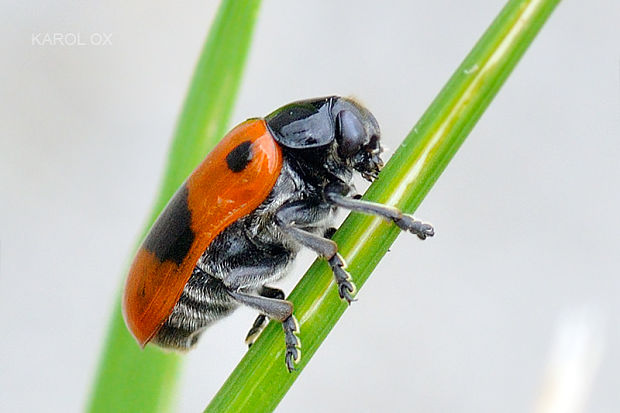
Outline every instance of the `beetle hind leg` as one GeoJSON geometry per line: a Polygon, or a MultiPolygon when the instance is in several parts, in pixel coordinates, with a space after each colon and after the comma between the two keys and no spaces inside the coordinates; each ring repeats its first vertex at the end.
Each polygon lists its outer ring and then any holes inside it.
{"type": "Polygon", "coordinates": [[[286,352],[285,359],[286,365],[289,372],[295,371],[294,365],[300,362],[301,356],[301,344],[298,336],[299,332],[299,326],[295,317],[291,314],[282,324],[284,329],[285,335],[286,352]]]}
{"type": "MultiPolygon", "coordinates": [[[[245,339],[245,342],[250,348],[252,345],[260,335],[268,323],[268,317],[264,314],[260,314],[255,320],[247,335],[245,339]]],[[[282,300],[286,297],[283,291],[279,289],[266,286],[263,286],[259,292],[259,295],[265,297],[278,299],[282,300]]]]}
{"type": "Polygon", "coordinates": [[[268,318],[264,314],[260,314],[255,320],[252,326],[246,335],[245,342],[249,349],[251,347],[267,325],[268,323],[268,318]]]}
{"type": "Polygon", "coordinates": [[[287,368],[290,372],[294,370],[294,364],[299,362],[301,354],[300,350],[301,344],[298,337],[299,329],[297,321],[293,315],[293,304],[287,300],[254,295],[238,290],[227,290],[228,294],[237,302],[257,310],[269,318],[281,322],[284,330],[285,336],[286,351],[285,358],[287,368]]]}

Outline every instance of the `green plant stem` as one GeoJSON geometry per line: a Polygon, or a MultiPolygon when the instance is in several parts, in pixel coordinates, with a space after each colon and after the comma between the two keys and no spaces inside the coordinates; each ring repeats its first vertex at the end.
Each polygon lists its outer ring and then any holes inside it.
{"type": "MultiPolygon", "coordinates": [[[[503,9],[472,50],[392,157],[378,179],[367,191],[365,199],[396,206],[409,213],[416,209],[462,143],[552,11],[560,0],[511,0],[503,9]]],[[[348,306],[339,299],[331,271],[323,260],[317,260],[297,285],[289,298],[294,304],[301,331],[302,359],[295,372],[289,374],[284,364],[284,340],[281,326],[277,323],[271,323],[241,361],[208,406],[206,412],[269,412],[275,408],[348,306]]],[[[352,213],[334,236],[358,288],[362,286],[399,233],[397,227],[380,219],[352,213]]]]}
{"type": "MultiPolygon", "coordinates": [[[[171,196],[209,151],[226,132],[249,48],[260,0],[239,1],[223,0],[210,30],[207,40],[200,57],[176,129],[162,183],[152,211],[142,233],[142,239],[171,196]]],[[[119,293],[115,304],[106,344],[103,350],[88,409],[92,412],[154,412],[170,410],[180,366],[180,357],[149,347],[142,351],[127,330],[122,317],[119,293]]]]}

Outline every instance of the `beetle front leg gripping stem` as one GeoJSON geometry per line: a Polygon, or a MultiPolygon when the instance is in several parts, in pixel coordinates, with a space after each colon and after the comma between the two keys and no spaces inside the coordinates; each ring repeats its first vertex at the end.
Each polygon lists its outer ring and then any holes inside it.
{"type": "Polygon", "coordinates": [[[412,215],[406,214],[394,207],[364,200],[351,198],[344,195],[348,192],[348,188],[343,184],[329,184],[324,191],[324,198],[333,205],[353,211],[371,215],[379,216],[387,220],[394,222],[400,229],[411,233],[423,240],[434,235],[434,230],[432,225],[415,219],[412,215]]]}

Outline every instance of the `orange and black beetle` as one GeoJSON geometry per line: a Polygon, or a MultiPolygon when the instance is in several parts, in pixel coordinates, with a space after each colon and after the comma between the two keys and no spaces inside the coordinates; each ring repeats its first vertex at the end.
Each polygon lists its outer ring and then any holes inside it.
{"type": "Polygon", "coordinates": [[[337,282],[340,297],[350,302],[355,289],[335,242],[329,239],[331,219],[338,207],[383,217],[422,239],[433,235],[433,228],[394,208],[350,197],[353,173],[357,171],[370,182],[376,178],[382,166],[379,126],[373,115],[358,103],[346,98],[333,96],[290,103],[261,119],[251,119],[235,127],[215,148],[180,187],[154,224],[133,261],[126,284],[123,301],[124,316],[129,329],[142,347],[151,342],[166,348],[185,350],[192,347],[206,327],[243,304],[260,312],[245,341],[250,345],[265,327],[268,318],[282,322],[285,333],[287,369],[292,370],[300,355],[297,323],[293,315],[293,304],[285,300],[283,291],[266,285],[284,277],[287,268],[302,247],[309,248],[328,261],[337,282]]]}

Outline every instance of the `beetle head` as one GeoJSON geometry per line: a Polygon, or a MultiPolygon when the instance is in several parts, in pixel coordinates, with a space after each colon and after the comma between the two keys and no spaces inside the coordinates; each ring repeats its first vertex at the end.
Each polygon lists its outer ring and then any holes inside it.
{"type": "Polygon", "coordinates": [[[374,116],[363,106],[351,99],[335,96],[324,97],[293,102],[278,109],[265,117],[267,125],[275,140],[283,147],[295,150],[314,151],[322,154],[329,153],[325,148],[333,148],[338,162],[356,170],[361,173],[364,178],[370,181],[376,178],[383,164],[380,155],[382,151],[379,126],[374,116]]]}
{"type": "Polygon", "coordinates": [[[344,161],[348,163],[366,179],[370,181],[374,180],[383,166],[383,162],[380,156],[383,149],[380,142],[380,131],[378,123],[373,115],[365,108],[353,100],[346,98],[337,98],[332,108],[335,123],[334,128],[338,154],[344,161]]]}

